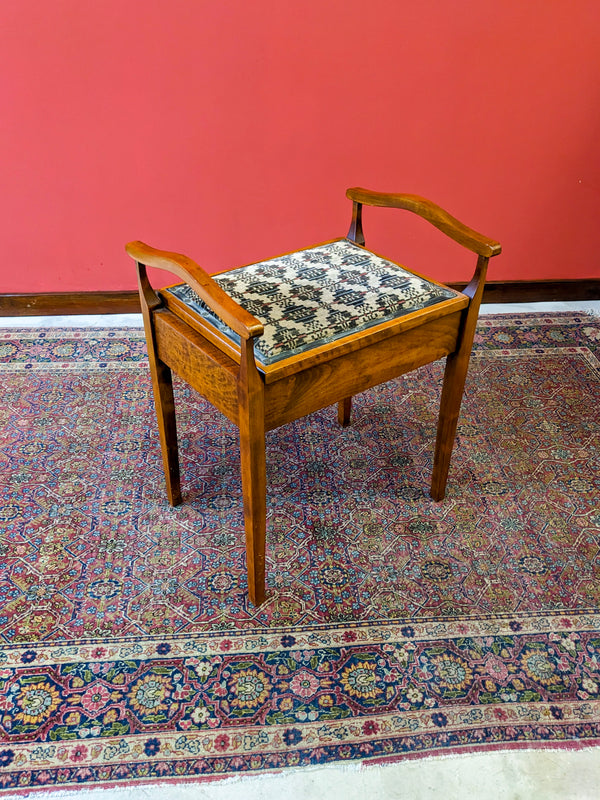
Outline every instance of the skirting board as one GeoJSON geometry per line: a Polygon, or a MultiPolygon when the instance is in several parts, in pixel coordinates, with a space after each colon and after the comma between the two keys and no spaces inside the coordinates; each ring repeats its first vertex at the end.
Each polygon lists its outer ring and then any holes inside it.
{"type": "MultiPolygon", "coordinates": [[[[73,292],[30,294],[26,293],[0,294],[0,316],[36,316],[140,313],[140,307],[137,291],[83,291],[73,292]]],[[[507,303],[577,301],[600,300],[600,279],[579,279],[575,280],[517,281],[488,282],[485,287],[483,303],[507,303]]],[[[461,290],[465,287],[465,283],[450,283],[450,287],[461,290]]]]}

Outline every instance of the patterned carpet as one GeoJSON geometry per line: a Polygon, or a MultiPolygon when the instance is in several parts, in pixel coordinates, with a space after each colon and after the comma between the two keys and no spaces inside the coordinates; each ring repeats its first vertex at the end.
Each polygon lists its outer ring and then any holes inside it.
{"type": "Polygon", "coordinates": [[[484,317],[479,325],[446,500],[436,505],[428,496],[442,364],[436,364],[356,397],[353,426],[341,429],[333,407],[268,434],[268,601],[258,610],[248,605],[236,429],[181,383],[176,384],[185,504],[173,510],[166,503],[142,332],[137,330],[0,330],[0,553],[0,786],[7,790],[172,780],[356,759],[383,759],[501,747],[597,744],[600,734],[600,318],[567,314],[484,317]]]}

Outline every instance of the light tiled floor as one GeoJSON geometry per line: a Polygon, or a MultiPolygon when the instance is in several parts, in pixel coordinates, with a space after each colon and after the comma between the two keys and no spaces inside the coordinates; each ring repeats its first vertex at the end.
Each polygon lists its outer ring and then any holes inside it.
{"type": "MultiPolygon", "coordinates": [[[[83,316],[79,315],[63,316],[42,316],[0,317],[0,327],[95,327],[143,327],[141,314],[122,314],[120,315],[103,315],[83,316]]],[[[600,316],[600,300],[598,301],[515,304],[489,304],[480,306],[480,314],[519,313],[525,313],[533,311],[543,312],[578,311],[586,311],[600,316]]]]}
{"type": "Polygon", "coordinates": [[[378,766],[345,765],[291,770],[274,774],[174,785],[162,785],[42,793],[45,798],[67,798],[71,800],[279,800],[284,797],[293,800],[424,800],[526,800],[597,800],[600,795],[600,759],[596,748],[572,751],[529,750],[466,755],[425,759],[378,766]]]}
{"type": "MultiPolygon", "coordinates": [[[[492,800],[596,800],[600,797],[600,747],[575,750],[517,750],[420,759],[376,766],[362,765],[358,763],[291,770],[269,775],[237,777],[220,781],[196,782],[177,785],[157,785],[51,793],[51,797],[67,797],[71,800],[263,800],[286,797],[296,800],[389,800],[460,800],[477,800],[488,797],[492,800]]],[[[137,327],[141,325],[141,315],[0,318],[0,327],[137,327]]],[[[600,315],[600,300],[584,303],[555,303],[483,306],[480,313],[586,311],[600,315]]]]}

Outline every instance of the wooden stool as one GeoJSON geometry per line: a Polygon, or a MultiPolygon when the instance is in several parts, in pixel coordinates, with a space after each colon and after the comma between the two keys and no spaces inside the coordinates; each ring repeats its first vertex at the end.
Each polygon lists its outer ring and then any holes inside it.
{"type": "Polygon", "coordinates": [[[412,195],[378,193],[356,188],[346,192],[354,204],[349,236],[212,276],[186,256],[157,250],[137,241],[126,246],[136,264],[169,503],[181,503],[178,451],[171,369],[239,427],[249,598],[255,606],[265,600],[266,479],[265,432],[337,402],[339,424],[350,424],[351,396],[440,358],[447,357],[440,407],[431,489],[432,499],[443,500],[465,380],[489,258],[502,252],[499,244],[468,228],[433,203],[412,195]],[[478,256],[474,277],[462,294],[409,271],[365,249],[362,228],[362,204],[413,211],[478,256]],[[186,282],[155,293],[148,280],[146,266],[166,269],[186,282]]]}

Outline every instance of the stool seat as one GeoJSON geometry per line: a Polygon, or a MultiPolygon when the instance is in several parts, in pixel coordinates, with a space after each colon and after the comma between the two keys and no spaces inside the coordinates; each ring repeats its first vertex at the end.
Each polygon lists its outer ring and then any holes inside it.
{"type": "MultiPolygon", "coordinates": [[[[265,332],[256,341],[254,350],[257,361],[266,366],[416,311],[460,296],[458,292],[419,276],[344,238],[211,276],[213,280],[243,308],[263,323],[265,332]]],[[[241,338],[207,306],[188,284],[180,284],[164,290],[202,317],[238,347],[241,338]]]]}

